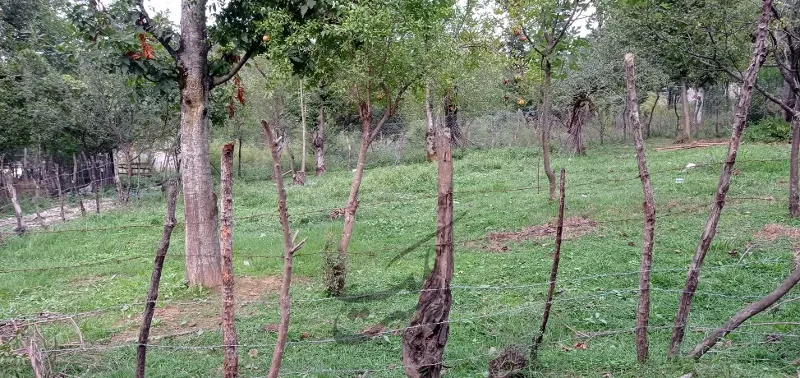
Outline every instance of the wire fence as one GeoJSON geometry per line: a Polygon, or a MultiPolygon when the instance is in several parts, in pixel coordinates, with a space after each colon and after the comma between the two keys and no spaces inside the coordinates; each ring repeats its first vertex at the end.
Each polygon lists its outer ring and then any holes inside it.
{"type": "MultiPolygon", "coordinates": [[[[563,274],[556,282],[565,291],[553,300],[554,306],[565,305],[581,306],[591,302],[619,309],[619,296],[635,296],[638,289],[634,280],[642,272],[638,270],[623,270],[584,275],[563,274]],[[569,289],[579,283],[616,279],[625,280],[624,285],[599,292],[573,292],[569,289]]],[[[449,288],[432,290],[450,290],[456,299],[472,293],[492,293],[496,295],[520,295],[524,302],[513,306],[490,302],[485,312],[459,316],[455,309],[452,318],[444,322],[422,324],[414,327],[445,324],[471,326],[480,321],[491,321],[507,316],[540,317],[543,304],[541,297],[550,280],[538,282],[503,285],[454,285],[449,288]]],[[[147,301],[129,301],[76,312],[63,312],[58,309],[44,309],[35,313],[5,313],[9,320],[0,321],[0,328],[11,321],[44,322],[75,321],[108,315],[116,318],[120,312],[129,312],[145,305],[147,301]]],[[[378,297],[390,303],[412,303],[424,290],[399,290],[389,287],[368,293],[326,298],[321,292],[311,296],[295,292],[291,301],[297,314],[327,303],[357,302],[378,297]]],[[[47,261],[26,261],[23,267],[0,267],[0,275],[25,274],[116,266],[117,270],[130,269],[121,265],[151,261],[152,253],[133,255],[45,266],[47,261]]],[[[322,337],[311,337],[289,341],[287,353],[301,353],[296,348],[330,344],[346,344],[352,342],[380,343],[400,335],[411,327],[382,327],[377,331],[322,337]]],[[[139,347],[136,343],[100,339],[92,342],[54,344],[41,350],[43,354],[51,356],[98,354],[139,347]]],[[[631,334],[636,328],[618,326],[619,322],[611,322],[607,325],[593,322],[591,331],[576,331],[561,339],[547,341],[552,349],[581,349],[574,346],[577,341],[631,334]]],[[[182,336],[191,336],[197,333],[180,333],[171,341],[169,335],[162,341],[147,344],[147,347],[162,351],[188,352],[197,351],[221,352],[226,345],[203,338],[180,341],[182,336]]],[[[281,376],[341,375],[400,372],[404,366],[400,363],[391,363],[384,367],[368,366],[344,368],[293,370],[294,365],[284,371],[281,376]]],[[[705,275],[763,267],[781,268],[792,265],[791,255],[780,258],[741,258],[737,262],[708,266],[703,269],[705,275]]],[[[520,187],[484,190],[455,190],[454,197],[466,206],[480,200],[480,196],[510,194],[521,192],[544,199],[549,194],[534,185],[520,187]]],[[[87,228],[42,228],[29,231],[27,235],[124,231],[134,229],[153,229],[153,237],[164,226],[151,224],[129,224],[122,226],[87,228]]],[[[687,205],[676,210],[659,211],[658,218],[700,213],[708,209],[710,196],[683,196],[680,201],[687,205]]],[[[737,329],[732,334],[748,338],[741,345],[752,348],[764,339],[797,339],[800,335],[793,332],[759,332],[737,329]]],[[[432,241],[403,246],[350,251],[349,255],[372,257],[399,256],[422,246],[429,247],[432,241]]],[[[583,181],[568,186],[569,196],[577,196],[574,189],[639,180],[639,176],[620,173],[613,177],[583,181]]],[[[437,195],[420,195],[413,198],[381,199],[360,204],[358,209],[400,206],[435,199],[437,195]]],[[[761,298],[757,293],[700,290],[695,294],[699,297],[714,297],[742,303],[761,298]]],[[[463,365],[485,365],[496,353],[479,353],[468,357],[447,358],[441,363],[450,370],[463,365]]],[[[177,307],[213,306],[222,302],[214,295],[205,298],[190,300],[158,299],[157,305],[177,307]]],[[[260,297],[237,300],[240,307],[257,306],[259,311],[275,310],[279,304],[277,298],[260,297]]],[[[456,253],[473,253],[487,237],[456,240],[456,253]]],[[[658,295],[674,299],[683,293],[682,289],[654,283],[651,290],[658,295]]],[[[642,215],[595,220],[597,226],[642,221],[642,215]]],[[[290,213],[296,218],[306,215],[330,214],[338,208],[321,207],[290,213]]],[[[731,204],[783,200],[770,197],[734,197],[727,198],[731,204]]],[[[241,262],[246,259],[283,259],[280,255],[235,253],[234,257],[241,262]]],[[[235,346],[244,349],[273,348],[274,340],[263,342],[241,342],[235,346]]],[[[277,216],[277,211],[236,216],[235,221],[240,222],[277,216]]],[[[687,269],[675,268],[651,269],[651,273],[682,277],[687,269]]],[[[686,165],[650,171],[651,176],[688,170],[686,165]]],[[[699,326],[689,322],[688,327],[699,334],[709,332],[718,326],[713,324],[699,326]]],[[[300,259],[321,257],[325,251],[302,251],[294,255],[300,259]]],[[[737,164],[777,162],[788,163],[785,159],[738,160],[737,164]]],[[[529,339],[520,339],[523,335],[505,335],[504,341],[516,339],[521,347],[529,346],[529,339]]],[[[647,328],[653,332],[669,331],[674,324],[656,324],[647,328]]],[[[741,358],[727,346],[714,354],[722,356],[729,352],[731,358],[741,358]]],[[[694,168],[720,166],[724,161],[697,163],[694,168]]],[[[529,253],[525,248],[512,247],[505,255],[529,253]]],[[[800,296],[786,298],[778,307],[800,300],[800,296]]],[[[185,254],[169,253],[167,258],[177,262],[185,254]]],[[[630,191],[630,187],[614,187],[606,192],[630,191]]],[[[252,335],[244,335],[245,340],[258,339],[252,335]]],[[[667,207],[665,203],[659,203],[656,208],[667,207]]],[[[770,327],[754,325],[746,328],[770,327]]],[[[185,222],[178,222],[178,227],[185,226],[185,222]]],[[[209,330],[214,331],[219,328],[212,326],[209,330]]],[[[144,266],[136,271],[147,270],[144,266]]]]}

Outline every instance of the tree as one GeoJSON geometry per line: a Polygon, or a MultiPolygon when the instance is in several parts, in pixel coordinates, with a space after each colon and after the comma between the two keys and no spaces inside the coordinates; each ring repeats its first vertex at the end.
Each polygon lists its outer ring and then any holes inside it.
{"type": "MultiPolygon", "coordinates": [[[[266,51],[271,35],[263,33],[264,29],[274,30],[278,24],[285,25],[309,18],[321,8],[312,0],[258,1],[234,1],[221,8],[213,28],[207,25],[207,0],[182,0],[180,33],[176,33],[163,19],[152,18],[146,10],[142,0],[121,2],[118,6],[123,8],[116,13],[91,0],[89,4],[76,11],[78,25],[95,33],[91,39],[97,41],[99,35],[115,44],[135,34],[141,42],[142,53],[128,54],[122,62],[146,77],[160,81],[173,81],[177,83],[180,96],[181,125],[180,129],[181,167],[186,228],[185,249],[186,262],[185,271],[186,281],[192,286],[214,287],[221,285],[218,212],[209,159],[210,114],[209,103],[212,89],[232,79],[251,57],[266,51]],[[150,37],[160,44],[171,59],[165,62],[156,60],[150,37]],[[217,60],[209,59],[210,52],[220,55],[217,60]]],[[[217,3],[211,3],[211,10],[216,9],[217,3]]]]}
{"type": "Polygon", "coordinates": [[[582,17],[589,17],[584,14],[591,1],[585,0],[526,0],[517,2],[505,4],[512,26],[512,31],[522,53],[522,58],[530,62],[536,60],[543,73],[543,79],[540,89],[539,107],[538,111],[540,119],[540,139],[542,147],[543,166],[549,182],[549,188],[550,200],[554,200],[556,195],[556,177],[550,165],[550,130],[552,121],[553,93],[553,86],[552,82],[554,66],[562,63],[561,59],[564,52],[570,50],[576,40],[574,27],[577,20],[582,17]]]}

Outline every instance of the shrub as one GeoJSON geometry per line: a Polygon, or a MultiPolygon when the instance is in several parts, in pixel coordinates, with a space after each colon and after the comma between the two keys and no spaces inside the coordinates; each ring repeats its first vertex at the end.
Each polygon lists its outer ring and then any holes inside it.
{"type": "Polygon", "coordinates": [[[791,132],[791,128],[790,124],[781,118],[775,117],[770,118],[764,118],[753,124],[748,127],[745,134],[746,141],[768,143],[788,141],[790,138],[791,132]]]}

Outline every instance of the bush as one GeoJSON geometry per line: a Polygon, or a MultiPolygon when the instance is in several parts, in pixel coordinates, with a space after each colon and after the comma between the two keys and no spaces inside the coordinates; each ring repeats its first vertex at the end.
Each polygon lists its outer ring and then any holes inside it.
{"type": "Polygon", "coordinates": [[[781,142],[790,140],[791,132],[791,125],[781,118],[774,117],[762,119],[748,127],[745,134],[746,140],[753,142],[771,143],[776,142],[781,142]]]}

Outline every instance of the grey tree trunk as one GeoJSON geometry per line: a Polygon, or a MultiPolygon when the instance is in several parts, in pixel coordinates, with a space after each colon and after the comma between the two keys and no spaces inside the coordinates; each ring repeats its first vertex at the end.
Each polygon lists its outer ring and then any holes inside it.
{"type": "Polygon", "coordinates": [[[435,141],[436,143],[435,124],[432,112],[430,88],[430,83],[426,83],[425,90],[425,99],[424,103],[426,116],[426,130],[425,135],[426,145],[426,159],[430,162],[436,160],[435,141]]]}
{"type": "Polygon", "coordinates": [[[211,81],[208,70],[208,53],[209,49],[206,32],[205,0],[182,0],[181,31],[181,43],[178,64],[181,101],[181,171],[185,212],[185,278],[190,286],[216,287],[221,284],[221,270],[217,200],[213,184],[209,159],[209,143],[210,121],[208,107],[211,81]]]}
{"type": "Polygon", "coordinates": [[[682,80],[681,85],[681,92],[682,114],[682,119],[683,127],[680,134],[676,138],[675,143],[686,143],[691,141],[692,119],[692,112],[691,112],[688,100],[688,92],[686,82],[682,80]]]}
{"type": "Polygon", "coordinates": [[[317,119],[317,126],[314,135],[313,146],[315,151],[316,163],[315,175],[320,176],[326,172],[324,156],[324,128],[325,124],[324,101],[319,104],[317,119]]]}
{"type": "Polygon", "coordinates": [[[19,203],[17,195],[16,190],[13,184],[13,177],[8,174],[4,174],[4,179],[5,183],[10,199],[12,203],[17,223],[17,227],[13,230],[18,234],[23,234],[26,230],[26,226],[24,221],[21,207],[19,203]]]}

